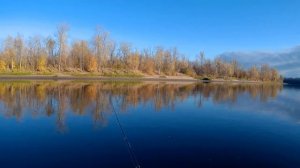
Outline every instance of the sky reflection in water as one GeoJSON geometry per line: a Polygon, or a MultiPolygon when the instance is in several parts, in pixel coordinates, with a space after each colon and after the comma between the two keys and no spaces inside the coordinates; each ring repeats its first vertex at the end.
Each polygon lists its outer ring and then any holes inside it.
{"type": "Polygon", "coordinates": [[[300,124],[299,106],[300,100],[300,90],[294,87],[275,85],[247,84],[207,84],[177,83],[76,82],[49,82],[38,81],[34,82],[0,82],[0,135],[1,133],[0,144],[1,149],[0,162],[1,167],[134,167],[128,149],[112,108],[111,101],[115,109],[121,125],[133,148],[139,164],[143,167],[258,167],[300,167],[300,124]]]}

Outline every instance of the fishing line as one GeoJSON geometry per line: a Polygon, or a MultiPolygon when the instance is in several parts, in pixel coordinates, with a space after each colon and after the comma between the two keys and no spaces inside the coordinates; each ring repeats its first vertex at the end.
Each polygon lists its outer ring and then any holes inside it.
{"type": "Polygon", "coordinates": [[[112,109],[113,113],[115,114],[116,120],[121,131],[123,136],[123,139],[125,143],[127,146],[131,159],[132,162],[135,168],[139,168],[141,167],[136,156],[134,151],[130,143],[127,135],[120,121],[117,113],[115,109],[112,101],[111,97],[110,95],[109,99],[112,109]]]}

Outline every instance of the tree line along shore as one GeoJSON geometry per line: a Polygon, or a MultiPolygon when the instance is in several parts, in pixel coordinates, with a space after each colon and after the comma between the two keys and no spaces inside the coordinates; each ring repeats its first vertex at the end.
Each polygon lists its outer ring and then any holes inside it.
{"type": "Polygon", "coordinates": [[[132,77],[155,76],[163,77],[166,76],[180,76],[184,75],[199,79],[245,80],[258,81],[282,82],[282,78],[277,70],[266,64],[264,65],[253,66],[250,68],[243,68],[236,60],[226,61],[218,57],[212,60],[205,58],[204,52],[200,52],[197,56],[195,60],[190,60],[175,47],[166,49],[160,46],[154,48],[136,49],[129,43],[124,42],[120,43],[115,42],[106,31],[98,27],[90,40],[76,40],[70,41],[68,37],[68,33],[70,29],[66,24],[58,25],[56,32],[52,35],[44,37],[38,35],[26,39],[21,35],[9,36],[1,42],[0,53],[0,75],[20,75],[20,76],[36,74],[44,75],[51,74],[59,74],[90,75],[116,77],[132,77]]]}

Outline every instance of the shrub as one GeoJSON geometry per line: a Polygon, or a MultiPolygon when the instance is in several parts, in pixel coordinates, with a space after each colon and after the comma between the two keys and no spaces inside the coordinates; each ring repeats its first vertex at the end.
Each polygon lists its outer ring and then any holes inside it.
{"type": "Polygon", "coordinates": [[[0,71],[5,71],[6,69],[6,63],[2,60],[0,60],[0,71]]]}

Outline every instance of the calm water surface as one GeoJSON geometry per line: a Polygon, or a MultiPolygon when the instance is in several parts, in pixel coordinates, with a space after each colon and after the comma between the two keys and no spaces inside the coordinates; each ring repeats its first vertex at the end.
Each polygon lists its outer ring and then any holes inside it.
{"type": "Polygon", "coordinates": [[[102,167],[106,168],[113,167],[226,167],[300,167],[300,89],[296,87],[275,85],[245,84],[202,84],[180,83],[132,83],[110,82],[46,82],[42,81],[28,82],[0,82],[0,168],[12,168],[28,167],[32,168],[61,167],[102,167]]]}

